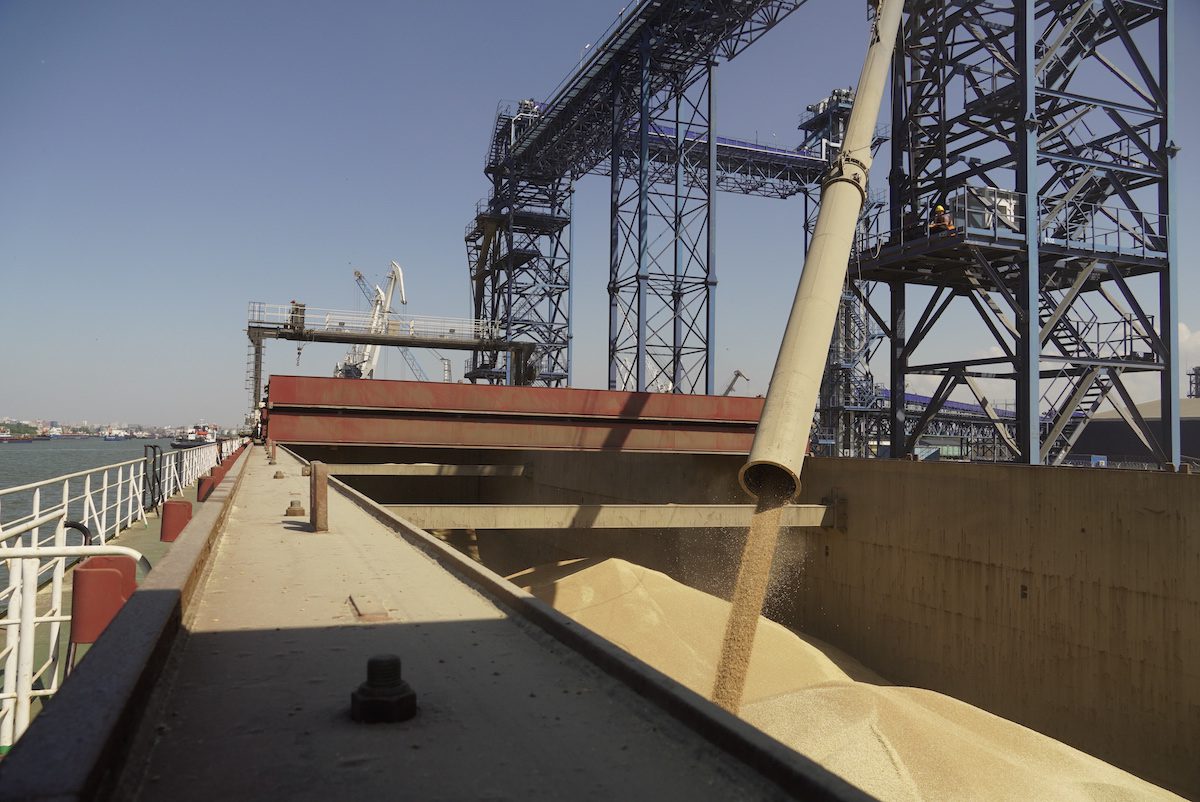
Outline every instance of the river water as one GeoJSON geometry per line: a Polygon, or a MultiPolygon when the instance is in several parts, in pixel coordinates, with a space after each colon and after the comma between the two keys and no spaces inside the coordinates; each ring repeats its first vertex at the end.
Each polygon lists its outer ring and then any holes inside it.
{"type": "MultiPolygon", "coordinates": [[[[145,445],[159,445],[164,452],[170,452],[170,439],[105,441],[101,438],[62,438],[24,443],[0,443],[0,491],[10,488],[143,457],[145,445]]],[[[21,518],[31,512],[33,495],[29,490],[0,497],[0,527],[21,518]]],[[[55,484],[41,490],[41,509],[60,503],[61,485],[55,484]]],[[[82,513],[81,503],[71,504],[71,514],[77,517],[82,513]]],[[[72,495],[79,493],[82,487],[82,480],[73,480],[72,495]]],[[[116,485],[117,471],[110,471],[109,485],[116,485]]],[[[96,477],[94,484],[99,486],[102,478],[96,477]]]]}
{"type": "Polygon", "coordinates": [[[142,457],[144,445],[157,444],[165,451],[170,451],[170,439],[105,441],[99,437],[82,439],[62,438],[24,443],[0,444],[0,490],[93,468],[142,457]]]}

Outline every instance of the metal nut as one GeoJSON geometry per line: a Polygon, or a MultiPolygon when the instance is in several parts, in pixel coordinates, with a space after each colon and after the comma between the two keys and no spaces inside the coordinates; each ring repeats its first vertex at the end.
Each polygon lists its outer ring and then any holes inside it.
{"type": "Polygon", "coordinates": [[[367,680],[352,692],[350,713],[353,720],[366,723],[393,722],[408,720],[415,716],[417,711],[416,693],[401,677],[401,662],[399,657],[393,654],[383,654],[370,657],[367,664],[367,680]]]}
{"type": "Polygon", "coordinates": [[[302,467],[302,476],[311,476],[311,465],[306,465],[302,467]]]}

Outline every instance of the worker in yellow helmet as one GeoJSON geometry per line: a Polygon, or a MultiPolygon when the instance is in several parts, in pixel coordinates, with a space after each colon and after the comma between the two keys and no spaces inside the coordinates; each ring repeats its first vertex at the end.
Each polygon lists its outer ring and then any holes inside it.
{"type": "Polygon", "coordinates": [[[952,215],[947,211],[943,205],[938,204],[932,217],[929,226],[930,233],[954,231],[955,227],[952,215]]]}

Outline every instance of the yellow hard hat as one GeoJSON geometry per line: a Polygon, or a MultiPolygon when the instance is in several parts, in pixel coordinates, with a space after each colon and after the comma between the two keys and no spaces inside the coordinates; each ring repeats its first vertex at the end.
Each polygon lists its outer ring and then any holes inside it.
{"type": "Polygon", "coordinates": [[[944,212],[945,210],[943,206],[941,205],[937,205],[935,211],[940,212],[944,212]]]}

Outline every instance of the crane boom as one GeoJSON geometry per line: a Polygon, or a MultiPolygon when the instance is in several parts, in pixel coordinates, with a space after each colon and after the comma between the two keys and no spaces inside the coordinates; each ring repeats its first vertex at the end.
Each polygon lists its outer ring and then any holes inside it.
{"type": "Polygon", "coordinates": [[[728,385],[722,395],[723,396],[728,396],[732,393],[739,378],[744,380],[749,381],[748,377],[739,369],[735,369],[734,373],[728,385]]]}
{"type": "MultiPolygon", "coordinates": [[[[398,264],[394,260],[391,264],[391,270],[384,288],[377,286],[371,287],[360,271],[354,271],[355,281],[365,297],[371,305],[367,326],[368,333],[383,334],[387,332],[388,317],[391,312],[391,302],[397,286],[400,286],[402,303],[404,299],[402,274],[398,264]]],[[[335,376],[347,378],[373,378],[378,362],[380,348],[379,344],[354,344],[350,349],[346,357],[335,369],[335,376]]]]}

